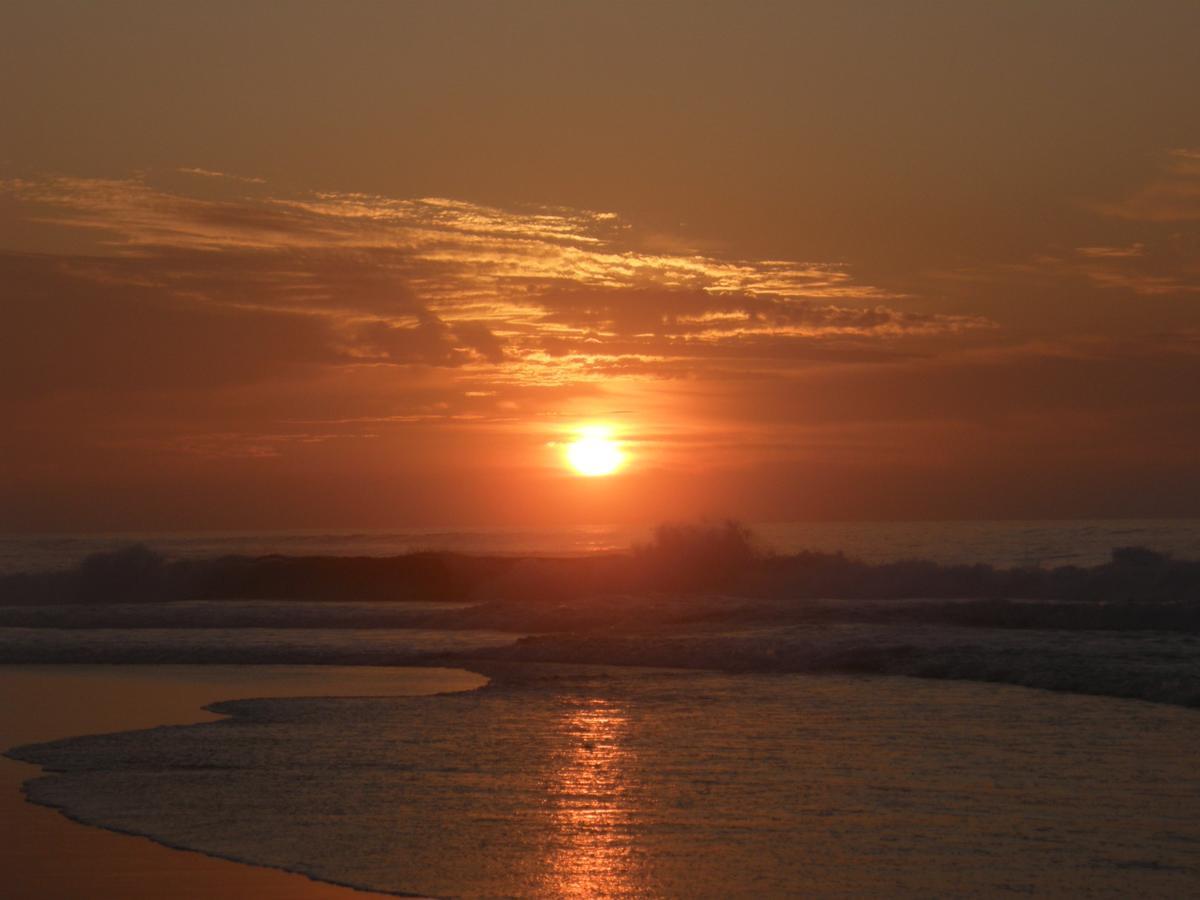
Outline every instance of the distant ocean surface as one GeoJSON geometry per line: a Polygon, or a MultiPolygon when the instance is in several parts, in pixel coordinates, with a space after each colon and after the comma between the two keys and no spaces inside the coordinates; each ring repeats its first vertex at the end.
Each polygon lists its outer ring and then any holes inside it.
{"type": "MultiPolygon", "coordinates": [[[[692,621],[661,627],[567,629],[517,615],[522,605],[369,601],[350,592],[339,602],[245,598],[161,602],[0,606],[0,663],[250,663],[393,666],[456,665],[495,677],[483,689],[425,697],[231,699],[214,707],[226,721],[72,738],[9,752],[52,770],[27,785],[27,796],[81,821],[236,860],[286,868],[336,883],[424,896],[539,897],[984,896],[1041,893],[1053,896],[1200,896],[1200,784],[1194,750],[1199,741],[1200,651],[1194,630],[1104,630],[966,626],[924,621],[692,621]],[[478,616],[451,628],[452,611],[478,616]]],[[[1016,566],[1091,565],[1105,561],[1114,547],[1140,545],[1181,558],[1200,558],[1200,520],[763,524],[751,527],[776,551],[838,551],[872,562],[910,558],[1016,566]]],[[[483,554],[574,555],[623,549],[650,536],[637,528],[11,537],[0,538],[0,568],[9,572],[62,569],[93,553],[141,542],[174,559],[243,554],[386,556],[428,548],[483,554]]],[[[652,618],[663,597],[590,598],[594,612],[623,604],[652,618]]]]}
{"type": "MultiPolygon", "coordinates": [[[[817,522],[755,523],[750,526],[766,546],[781,553],[808,550],[838,552],[870,562],[920,558],[942,563],[988,563],[998,566],[1087,566],[1105,562],[1114,546],[1142,546],[1183,559],[1200,559],[1200,519],[900,522],[817,522]]],[[[387,556],[422,550],[441,550],[475,554],[524,555],[575,555],[620,550],[649,537],[650,528],[625,526],[589,526],[551,529],[474,528],[470,529],[412,529],[381,531],[310,531],[221,533],[54,535],[0,535],[0,573],[68,569],[89,554],[142,543],[172,558],[202,558],[229,555],[269,555],[387,556]]]]}

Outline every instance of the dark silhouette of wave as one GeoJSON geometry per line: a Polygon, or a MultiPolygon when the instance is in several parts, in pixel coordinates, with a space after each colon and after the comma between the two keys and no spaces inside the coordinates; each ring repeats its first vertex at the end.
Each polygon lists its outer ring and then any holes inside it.
{"type": "Polygon", "coordinates": [[[420,552],[387,558],[369,557],[229,556],[207,559],[170,560],[144,546],[136,545],[116,551],[92,554],[71,570],[15,574],[0,577],[0,603],[133,603],[244,598],[292,600],[468,600],[477,586],[502,573],[506,560],[441,553],[420,552]]]}
{"type": "MultiPolygon", "coordinates": [[[[1065,628],[1084,618],[1100,627],[1129,627],[1141,621],[1166,624],[1200,605],[1200,562],[1178,560],[1142,547],[1115,548],[1108,563],[1092,567],[998,568],[988,565],[943,565],[921,559],[870,564],[838,553],[806,552],[780,555],[760,547],[749,530],[735,523],[660,526],[650,541],[624,552],[572,558],[478,556],[443,552],[418,552],[393,557],[231,556],[199,560],[171,560],[141,545],[92,555],[68,571],[17,574],[0,577],[0,604],[90,604],[242,599],[333,601],[508,601],[536,605],[609,595],[634,594],[676,598],[721,595],[757,600],[982,600],[990,603],[965,607],[960,604],[924,605],[907,615],[1021,627],[1034,621],[1058,622],[1065,628]],[[1039,603],[1036,612],[1018,601],[1053,601],[1111,605],[1102,613],[1039,603]]],[[[818,619],[830,611],[807,605],[807,614],[818,619]]]]}
{"type": "Polygon", "coordinates": [[[1108,562],[1093,567],[999,568],[987,565],[944,565],[918,560],[871,564],[836,553],[772,554],[738,523],[662,525],[648,542],[624,552],[573,558],[497,557],[425,552],[386,558],[274,556],[171,560],[140,546],[92,556],[70,571],[0,577],[0,660],[34,662],[259,662],[363,665],[584,663],[755,671],[850,672],[977,680],[1200,706],[1200,661],[1194,635],[1200,632],[1200,563],[1173,559],[1143,547],[1116,548],[1108,562]]]}

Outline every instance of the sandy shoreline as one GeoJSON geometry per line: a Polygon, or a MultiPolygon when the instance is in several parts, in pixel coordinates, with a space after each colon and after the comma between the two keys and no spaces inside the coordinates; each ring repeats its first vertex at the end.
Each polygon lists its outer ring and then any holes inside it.
{"type": "MultiPolygon", "coordinates": [[[[0,749],[74,736],[209,721],[222,717],[201,708],[221,700],[250,697],[414,695],[468,689],[484,683],[483,677],[459,670],[270,666],[0,666],[0,749]]],[[[80,825],[53,810],[27,802],[20,791],[22,783],[39,775],[39,767],[0,757],[0,860],[4,896],[13,900],[53,900],[88,897],[97,900],[128,900],[169,897],[179,900],[207,900],[216,896],[238,900],[353,900],[386,896],[322,883],[294,873],[242,864],[164,846],[151,840],[80,825]]]]}

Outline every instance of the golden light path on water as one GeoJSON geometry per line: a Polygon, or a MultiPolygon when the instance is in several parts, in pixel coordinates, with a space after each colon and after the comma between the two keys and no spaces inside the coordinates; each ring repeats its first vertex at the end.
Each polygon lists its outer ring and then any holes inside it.
{"type": "Polygon", "coordinates": [[[580,898],[637,896],[641,884],[636,857],[632,852],[631,808],[626,798],[630,786],[631,752],[625,743],[630,721],[619,707],[603,698],[589,698],[564,714],[562,729],[567,741],[548,785],[554,807],[552,815],[555,837],[549,852],[543,888],[547,896],[580,898]]]}

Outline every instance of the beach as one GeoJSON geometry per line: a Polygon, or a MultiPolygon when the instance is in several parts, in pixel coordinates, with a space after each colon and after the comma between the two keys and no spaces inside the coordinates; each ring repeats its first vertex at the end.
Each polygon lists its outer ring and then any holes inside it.
{"type": "Polygon", "coordinates": [[[352,900],[365,897],[551,900],[1005,897],[1200,898],[1200,115],[1200,1],[960,3],[408,2],[70,3],[6,0],[0,66],[15,86],[0,99],[0,649],[0,900],[352,900]]]}
{"type": "MultiPolygon", "coordinates": [[[[3,697],[24,697],[29,723],[83,709],[71,728],[104,732],[9,751],[46,768],[25,790],[38,803],[110,831],[81,827],[19,800],[15,782],[37,773],[28,767],[11,782],[12,804],[44,815],[54,834],[13,821],[15,866],[33,897],[360,897],[277,871],[221,862],[241,860],[392,895],[487,897],[781,897],[801,886],[811,896],[966,896],[1016,892],[1110,896],[1194,894],[1197,783],[1192,758],[1199,724],[1192,711],[1172,706],[974,683],[866,676],[741,673],[628,667],[510,664],[483,666],[491,681],[467,673],[421,669],[364,669],[361,677],[335,668],[183,666],[11,669],[3,697]],[[181,853],[112,832],[143,834],[199,853],[181,853]],[[120,733],[135,721],[194,724],[120,733]],[[117,702],[135,707],[136,716],[111,716],[104,707],[117,702]],[[196,710],[214,697],[228,697],[213,707],[225,720],[196,710]]],[[[62,734],[60,723],[37,736],[62,734]]]]}
{"type": "MultiPolygon", "coordinates": [[[[0,704],[6,712],[0,720],[0,747],[4,748],[86,734],[112,732],[209,721],[222,718],[202,708],[217,701],[244,697],[411,695],[477,687],[486,679],[460,670],[266,666],[167,666],[7,666],[0,670],[0,704]]],[[[383,896],[322,883],[290,872],[232,862],[192,852],[173,849],[143,838],[80,825],[45,807],[26,802],[20,785],[39,775],[39,767],[4,758],[0,760],[0,864],[5,872],[3,894],[11,900],[88,897],[97,900],[170,897],[185,900],[217,897],[260,900],[342,900],[383,896]]]]}

